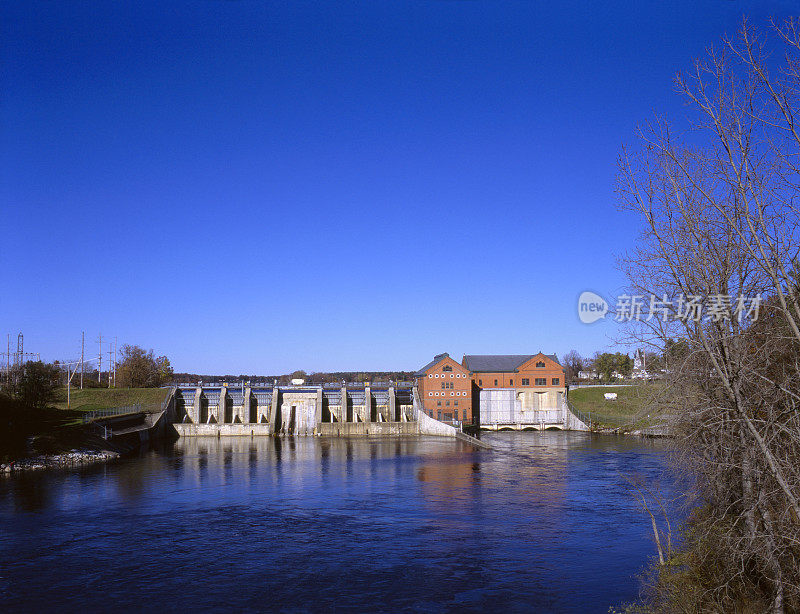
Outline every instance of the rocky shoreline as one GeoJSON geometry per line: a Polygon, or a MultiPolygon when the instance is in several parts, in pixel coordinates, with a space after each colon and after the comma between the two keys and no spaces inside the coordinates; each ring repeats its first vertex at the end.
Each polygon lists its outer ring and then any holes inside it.
{"type": "Polygon", "coordinates": [[[7,475],[19,472],[48,469],[81,467],[101,462],[106,462],[120,458],[120,453],[106,450],[97,451],[83,450],[71,450],[68,452],[57,454],[39,455],[0,464],[0,475],[7,475]]]}

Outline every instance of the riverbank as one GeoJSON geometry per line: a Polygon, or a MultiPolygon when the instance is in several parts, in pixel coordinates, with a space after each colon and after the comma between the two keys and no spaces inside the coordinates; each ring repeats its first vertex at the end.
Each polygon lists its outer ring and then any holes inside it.
{"type": "Polygon", "coordinates": [[[11,475],[15,473],[48,469],[78,468],[101,462],[106,462],[120,458],[121,453],[110,450],[79,450],[75,449],[64,453],[40,455],[23,458],[5,463],[0,463],[0,475],[11,475]]]}

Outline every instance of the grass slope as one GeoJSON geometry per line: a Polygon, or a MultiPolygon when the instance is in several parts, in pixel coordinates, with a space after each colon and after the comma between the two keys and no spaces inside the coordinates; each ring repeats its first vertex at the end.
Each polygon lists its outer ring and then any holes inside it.
{"type": "Polygon", "coordinates": [[[627,386],[611,386],[574,388],[569,391],[569,400],[575,408],[589,415],[592,421],[603,427],[613,428],[628,425],[634,425],[640,427],[656,422],[660,412],[657,396],[663,391],[663,385],[659,383],[646,384],[627,386]],[[618,396],[617,401],[607,401],[604,397],[604,393],[616,392],[618,396]]]}
{"type": "MultiPolygon", "coordinates": [[[[72,388],[70,392],[70,410],[86,411],[132,405],[136,403],[141,403],[143,407],[159,405],[166,397],[169,389],[153,388],[87,388],[83,390],[72,388]]],[[[67,409],[67,395],[66,388],[59,390],[59,396],[53,406],[59,409],[67,409]]]]}

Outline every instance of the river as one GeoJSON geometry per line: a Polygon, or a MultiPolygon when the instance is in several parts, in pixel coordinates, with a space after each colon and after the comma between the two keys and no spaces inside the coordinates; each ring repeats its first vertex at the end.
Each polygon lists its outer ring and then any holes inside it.
{"type": "Polygon", "coordinates": [[[531,612],[607,612],[609,607],[638,597],[637,576],[655,553],[650,522],[625,488],[624,475],[639,474],[660,484],[669,497],[676,486],[665,471],[665,444],[658,440],[560,432],[482,433],[493,450],[477,450],[463,443],[441,438],[375,439],[268,438],[188,439],[117,462],[80,471],[27,473],[0,480],[0,608],[6,612],[54,611],[60,612],[230,610],[240,611],[531,612]]]}

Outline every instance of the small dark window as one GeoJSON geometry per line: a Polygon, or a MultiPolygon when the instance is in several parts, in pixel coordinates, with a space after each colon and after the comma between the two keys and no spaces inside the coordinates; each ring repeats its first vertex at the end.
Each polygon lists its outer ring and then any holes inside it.
{"type": "Polygon", "coordinates": [[[545,368],[545,363],[541,361],[540,361],[536,363],[536,368],[545,368]]]}
{"type": "Polygon", "coordinates": [[[535,378],[535,385],[538,386],[546,386],[547,382],[546,378],[535,378]]]}
{"type": "MultiPolygon", "coordinates": [[[[459,414],[458,409],[455,409],[454,412],[454,419],[457,420],[459,419],[459,414]]],[[[457,402],[456,400],[456,404],[457,406],[457,402]]]]}
{"type": "Polygon", "coordinates": [[[479,379],[479,386],[482,386],[482,381],[483,380],[479,379]]]}
{"type": "Polygon", "coordinates": [[[444,372],[450,372],[452,371],[452,367],[448,365],[447,365],[442,368],[443,373],[444,372]]]}
{"type": "Polygon", "coordinates": [[[522,378],[522,385],[525,386],[529,386],[530,384],[530,382],[529,378],[522,378]]]}
{"type": "Polygon", "coordinates": [[[560,378],[552,378],[552,385],[559,385],[560,383],[560,378]]]}
{"type": "Polygon", "coordinates": [[[441,411],[438,411],[437,414],[437,419],[440,420],[441,420],[441,411]]]}
{"type": "Polygon", "coordinates": [[[450,400],[446,401],[446,406],[449,407],[450,405],[450,401],[448,401],[450,400]]]}
{"type": "Polygon", "coordinates": [[[494,381],[494,385],[496,386],[498,385],[498,381],[496,378],[494,381]]]}
{"type": "Polygon", "coordinates": [[[513,379],[510,379],[509,381],[509,385],[512,386],[513,386],[513,379]]]}
{"type": "Polygon", "coordinates": [[[441,407],[439,406],[441,406],[441,401],[437,401],[437,406],[441,407]]]}
{"type": "Polygon", "coordinates": [[[446,386],[445,382],[442,382],[441,387],[443,389],[447,388],[446,387],[446,386]]]}

